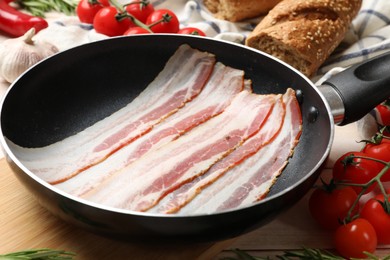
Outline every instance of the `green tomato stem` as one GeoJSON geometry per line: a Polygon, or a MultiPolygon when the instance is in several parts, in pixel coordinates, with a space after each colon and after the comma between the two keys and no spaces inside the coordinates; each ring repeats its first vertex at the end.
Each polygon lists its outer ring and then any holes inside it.
{"type": "Polygon", "coordinates": [[[380,144],[384,138],[385,139],[390,140],[390,138],[384,135],[385,130],[390,128],[387,127],[389,126],[384,126],[369,140],[363,140],[359,142],[362,142],[372,144],[380,144]]]}
{"type": "Polygon", "coordinates": [[[166,22],[167,24],[172,18],[172,16],[167,13],[165,13],[160,20],[158,20],[155,22],[151,24],[149,24],[149,28],[151,28],[156,25],[160,23],[166,22]]]}
{"type": "Polygon", "coordinates": [[[123,5],[126,6],[132,5],[136,4],[140,4],[141,5],[141,9],[145,7],[150,4],[150,1],[146,0],[143,0],[139,1],[134,1],[123,5]]]}
{"type": "Polygon", "coordinates": [[[125,8],[116,0],[109,0],[110,4],[112,4],[120,13],[124,13],[125,12],[125,8]]]}
{"type": "Polygon", "coordinates": [[[88,0],[88,2],[90,5],[94,5],[101,4],[98,0],[88,0]]]}
{"type": "MultiPolygon", "coordinates": [[[[160,23],[165,22],[169,22],[172,18],[172,16],[167,13],[163,15],[161,19],[149,25],[144,24],[126,11],[125,6],[123,6],[116,0],[109,0],[109,1],[118,11],[116,18],[119,22],[120,21],[127,18],[131,19],[133,23],[137,26],[142,28],[145,29],[151,33],[153,33],[154,32],[150,29],[154,26],[160,23]]],[[[141,1],[141,2],[145,2],[144,1],[141,1]]],[[[145,1],[146,2],[148,2],[149,1],[145,1]]]]}
{"type": "Polygon", "coordinates": [[[125,16],[130,19],[131,19],[133,23],[139,27],[140,27],[147,30],[151,33],[153,33],[153,31],[149,28],[151,27],[143,23],[137,19],[132,15],[126,12],[125,16]]]}
{"type": "Polygon", "coordinates": [[[149,26],[143,23],[136,18],[132,15],[126,11],[125,7],[120,4],[117,0],[109,0],[110,3],[119,11],[116,17],[117,20],[120,21],[124,19],[129,19],[137,26],[143,28],[147,30],[151,33],[153,33],[149,26]]]}
{"type": "Polygon", "coordinates": [[[390,162],[387,162],[373,158],[369,157],[359,156],[353,156],[353,158],[360,158],[374,161],[379,162],[385,164],[385,167],[374,177],[366,183],[364,184],[360,184],[343,182],[339,182],[337,183],[338,185],[349,186],[361,187],[362,189],[358,195],[357,199],[354,202],[349,210],[347,214],[347,216],[343,222],[347,223],[351,221],[352,219],[356,217],[357,216],[352,216],[352,212],[353,210],[356,206],[363,195],[364,195],[368,188],[376,182],[385,198],[386,199],[388,199],[388,195],[380,179],[390,168],[390,162]]]}

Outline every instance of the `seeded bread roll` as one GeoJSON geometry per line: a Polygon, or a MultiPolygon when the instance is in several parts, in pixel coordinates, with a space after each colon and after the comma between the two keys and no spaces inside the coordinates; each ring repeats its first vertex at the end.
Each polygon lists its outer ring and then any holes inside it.
{"type": "Polygon", "coordinates": [[[275,5],[282,0],[204,0],[204,5],[213,13],[215,17],[229,21],[236,22],[251,18],[257,17],[265,14],[275,6],[275,5]]]}
{"type": "Polygon", "coordinates": [[[288,63],[300,71],[307,76],[312,76],[340,43],[343,39],[350,25],[352,20],[358,12],[361,6],[361,0],[283,0],[271,10],[268,14],[256,27],[246,40],[246,45],[250,46],[268,53],[288,63]]]}

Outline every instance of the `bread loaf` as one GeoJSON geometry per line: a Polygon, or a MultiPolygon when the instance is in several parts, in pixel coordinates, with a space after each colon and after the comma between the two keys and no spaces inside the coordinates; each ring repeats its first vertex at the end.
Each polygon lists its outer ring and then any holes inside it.
{"type": "Polygon", "coordinates": [[[277,4],[280,0],[204,0],[204,4],[208,9],[209,11],[213,13],[215,17],[233,22],[242,21],[242,20],[260,16],[265,14],[277,4]]]}
{"type": "Polygon", "coordinates": [[[358,12],[361,6],[361,0],[283,0],[272,9],[268,14],[256,27],[246,40],[246,45],[250,46],[268,53],[288,63],[300,71],[307,76],[312,76],[340,43],[343,39],[350,25],[352,20],[358,12]]]}

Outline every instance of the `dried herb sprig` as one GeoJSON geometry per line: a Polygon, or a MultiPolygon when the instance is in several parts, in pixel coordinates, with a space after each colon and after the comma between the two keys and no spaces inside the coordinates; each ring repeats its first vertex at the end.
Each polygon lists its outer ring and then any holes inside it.
{"type": "MultiPolygon", "coordinates": [[[[273,259],[288,260],[344,260],[344,258],[336,255],[326,250],[314,249],[303,247],[302,250],[290,251],[285,251],[282,255],[278,255],[272,258],[270,257],[258,257],[252,256],[246,252],[239,249],[235,249],[231,250],[236,254],[236,257],[225,257],[221,260],[269,260],[273,259]]],[[[365,259],[372,260],[390,260],[390,255],[380,258],[372,254],[366,252],[367,258],[365,259]]],[[[359,259],[353,258],[350,260],[357,260],[359,259]]]]}
{"type": "Polygon", "coordinates": [[[44,17],[46,13],[53,11],[63,13],[67,15],[71,15],[75,14],[75,10],[79,1],[80,0],[15,0],[16,3],[23,9],[35,16],[44,17]]]}
{"type": "Polygon", "coordinates": [[[19,251],[2,255],[0,255],[0,260],[28,260],[32,259],[37,260],[70,260],[74,259],[75,254],[74,253],[63,250],[56,250],[45,248],[41,248],[43,249],[35,249],[19,251]]]}

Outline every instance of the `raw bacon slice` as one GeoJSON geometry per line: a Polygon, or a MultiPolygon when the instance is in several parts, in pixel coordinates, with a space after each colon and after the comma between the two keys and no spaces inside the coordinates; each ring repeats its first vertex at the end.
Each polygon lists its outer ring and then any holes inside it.
{"type": "Polygon", "coordinates": [[[154,206],[163,197],[174,189],[206,172],[213,164],[225,156],[247,139],[258,132],[270,113],[275,102],[275,95],[258,95],[245,91],[241,91],[224,112],[188,132],[179,138],[162,147],[147,154],[122,171],[112,177],[92,192],[86,195],[85,198],[95,202],[114,207],[140,211],[144,211],[154,206]]]}
{"type": "MultiPolygon", "coordinates": [[[[148,152],[154,150],[171,141],[198,125],[221,113],[231,102],[234,97],[243,89],[244,79],[244,71],[235,69],[226,66],[221,63],[217,63],[209,80],[203,90],[198,97],[186,104],[183,108],[154,127],[152,131],[146,134],[118,151],[105,161],[86,170],[66,181],[55,186],[73,195],[81,196],[95,187],[99,185],[102,181],[121,169],[125,167],[148,152]]],[[[247,80],[244,85],[248,85],[247,80]]]]}
{"type": "MultiPolygon", "coordinates": [[[[123,108],[110,115],[110,120],[116,123],[116,127],[119,128],[140,111],[149,107],[168,93],[170,93],[180,86],[174,84],[179,80],[183,80],[185,75],[178,80],[177,75],[182,71],[190,71],[194,68],[192,62],[202,59],[201,55],[211,56],[207,58],[215,59],[212,54],[204,53],[203,54],[184,43],[170,58],[163,69],[151,83],[130,103],[123,108]]],[[[107,124],[106,120],[102,120],[78,134],[65,139],[58,143],[41,148],[36,148],[30,149],[18,146],[9,141],[13,148],[16,150],[18,157],[25,161],[30,161],[45,160],[48,158],[61,156],[96,138],[102,134],[107,134],[107,132],[114,127],[111,123],[107,124]]]]}
{"type": "Polygon", "coordinates": [[[283,99],[286,105],[286,114],[282,128],[279,133],[273,141],[261,149],[257,153],[250,157],[240,164],[233,168],[211,185],[206,188],[189,203],[178,212],[180,215],[205,214],[237,208],[250,205],[259,200],[265,197],[269,190],[288,162],[288,158],[292,156],[293,150],[297,143],[302,130],[302,120],[299,106],[295,97],[294,91],[290,89],[284,94],[283,99]]]}
{"type": "Polygon", "coordinates": [[[59,142],[48,147],[32,149],[28,149],[28,154],[40,154],[37,158],[43,158],[47,155],[46,159],[30,160],[28,159],[22,162],[33,172],[44,180],[52,184],[60,183],[101,162],[121,148],[135,140],[152,129],[152,127],[178,110],[200,93],[210,76],[214,67],[215,61],[214,55],[193,49],[183,44],[168,62],[164,69],[142,94],[133,101],[117,115],[107,117],[96,124],[66,141],[59,142]],[[72,143],[72,149],[59,154],[54,157],[49,155],[55,150],[64,151],[63,147],[68,145],[72,143]],[[126,119],[121,118],[122,113],[126,119]],[[115,121],[118,117],[122,120],[115,121]]]}
{"type": "Polygon", "coordinates": [[[239,164],[247,158],[251,156],[267,144],[273,141],[273,140],[277,135],[282,127],[285,114],[285,107],[280,94],[273,108],[272,112],[264,125],[257,134],[252,137],[234,151],[211,167],[205,174],[184,185],[172,192],[159,202],[157,206],[149,210],[149,212],[168,213],[174,213],[178,211],[189,202],[206,187],[213,184],[213,183],[230,169],[239,164]]]}
{"type": "Polygon", "coordinates": [[[196,99],[189,103],[182,109],[161,124],[157,125],[152,134],[139,140],[134,147],[134,150],[128,151],[128,162],[133,162],[151,149],[155,149],[166,143],[176,138],[193,128],[205,122],[211,118],[223,112],[226,107],[230,104],[232,100],[244,87],[244,71],[231,68],[226,66],[221,63],[217,63],[212,76],[202,92],[196,99]]]}

